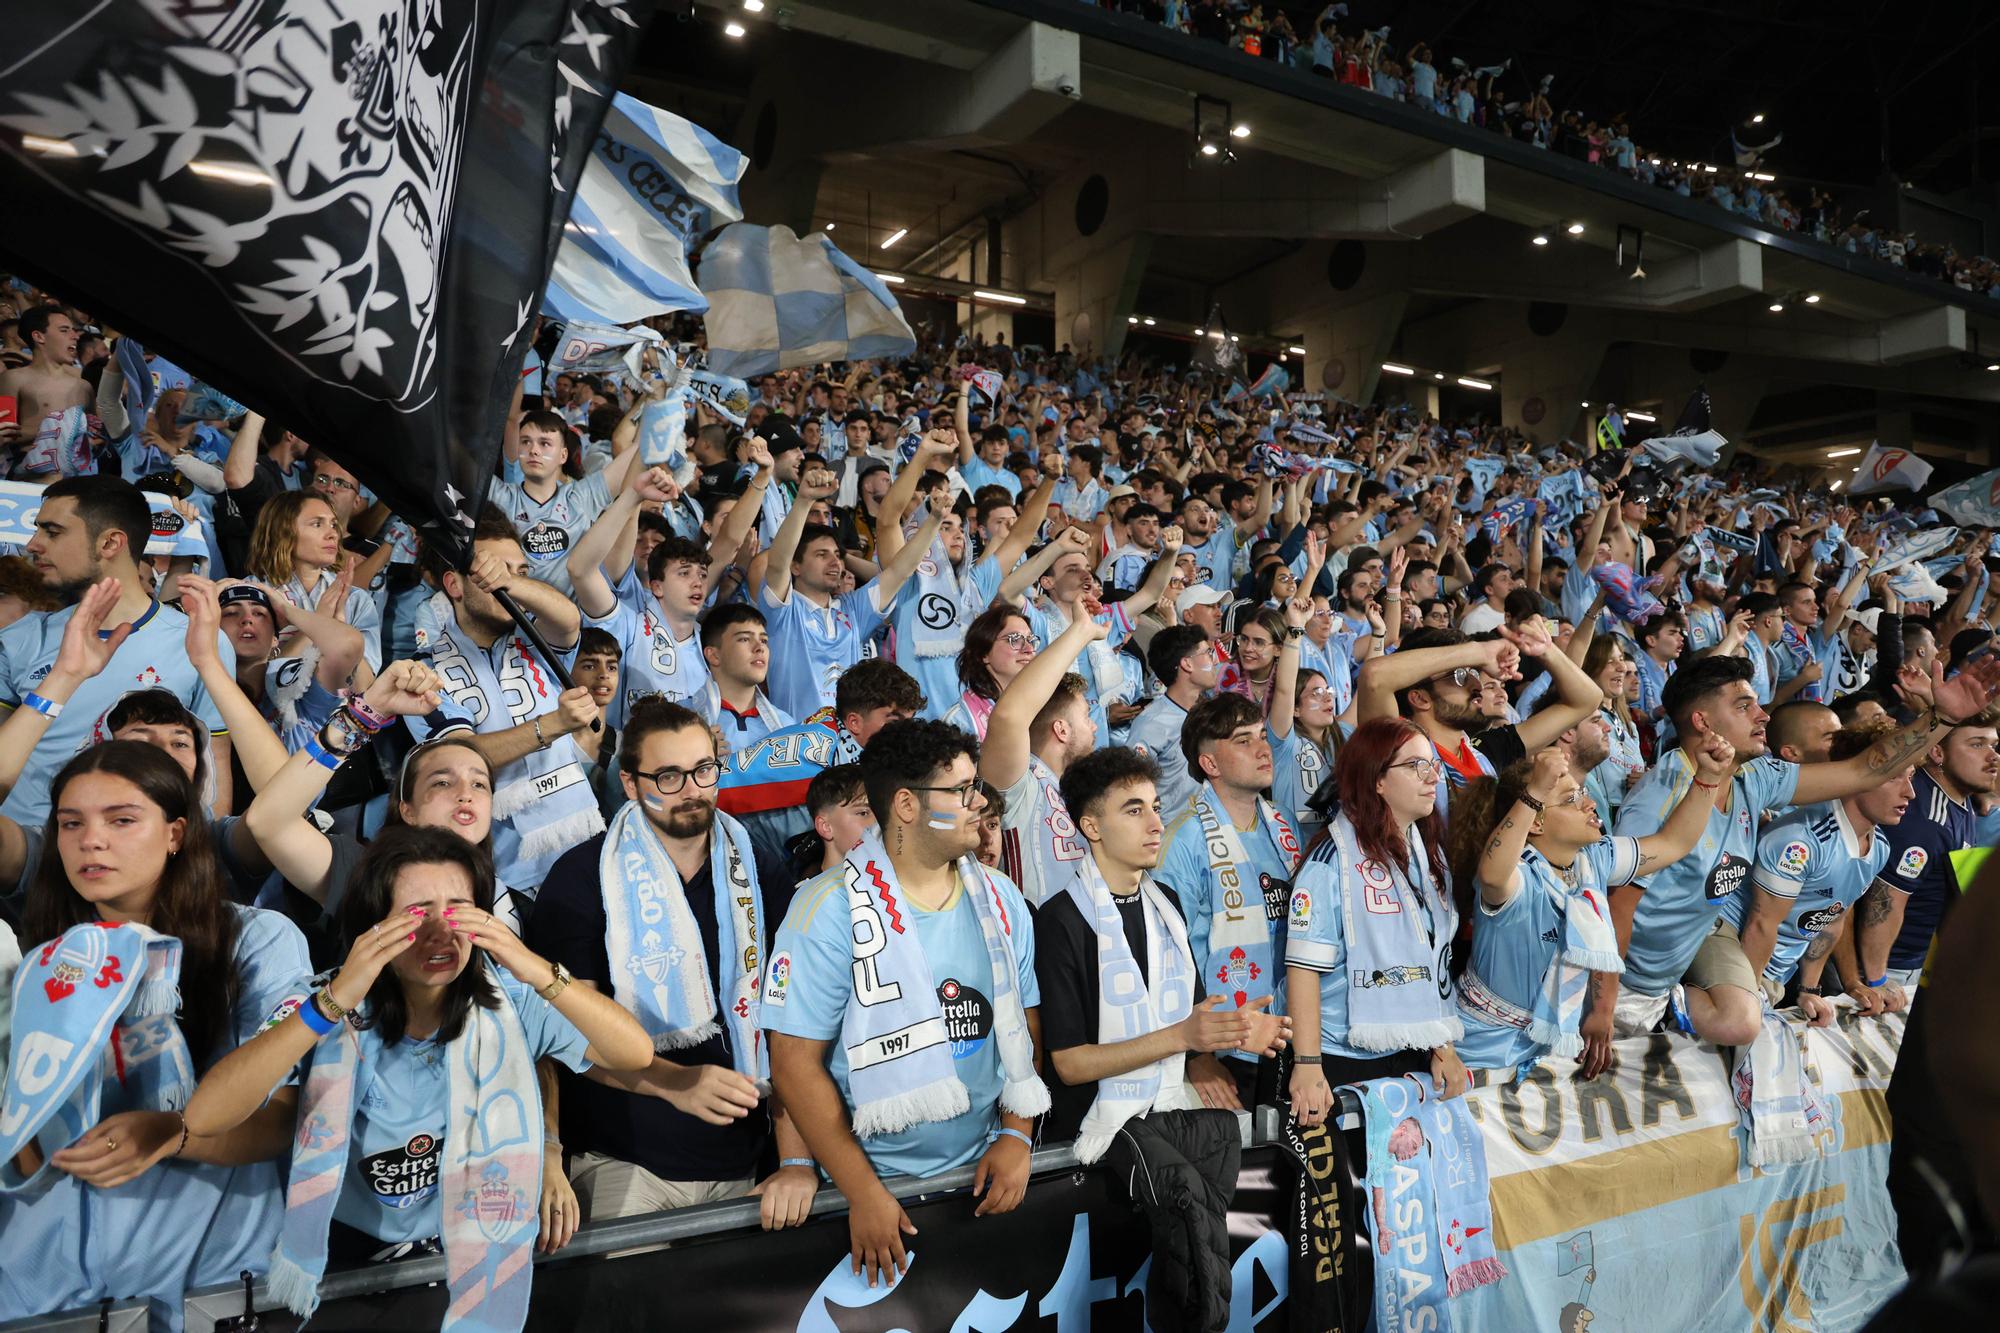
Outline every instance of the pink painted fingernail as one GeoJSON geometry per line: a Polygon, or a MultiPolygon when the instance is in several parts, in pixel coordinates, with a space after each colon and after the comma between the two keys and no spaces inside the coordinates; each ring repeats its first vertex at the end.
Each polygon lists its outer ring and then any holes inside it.
{"type": "Polygon", "coordinates": [[[416,939],[416,935],[412,933],[407,936],[408,941],[412,942],[416,939]]]}

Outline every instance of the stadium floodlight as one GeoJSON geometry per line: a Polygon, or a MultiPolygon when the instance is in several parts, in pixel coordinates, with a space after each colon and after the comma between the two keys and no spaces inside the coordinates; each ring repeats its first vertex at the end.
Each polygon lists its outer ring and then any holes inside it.
{"type": "Polygon", "coordinates": [[[1385,362],[1381,364],[1381,369],[1385,372],[1408,376],[1416,374],[1415,368],[1395,363],[1385,362]]]}
{"type": "Polygon", "coordinates": [[[740,39],[745,35],[746,29],[742,24],[732,21],[725,24],[724,29],[725,35],[731,38],[740,39]]]}
{"type": "Polygon", "coordinates": [[[1585,230],[1584,224],[1580,222],[1571,222],[1566,228],[1567,233],[1572,236],[1579,236],[1583,234],[1585,230]]]}
{"type": "Polygon", "coordinates": [[[1461,386],[1484,391],[1490,391],[1494,386],[1489,382],[1467,376],[1458,376],[1455,381],[1461,386]]]}
{"type": "Polygon", "coordinates": [[[885,250],[895,245],[908,234],[908,228],[898,228],[884,240],[880,244],[879,248],[885,250]]]}
{"type": "Polygon", "coordinates": [[[1231,147],[1231,138],[1248,137],[1248,126],[1235,123],[1229,101],[1196,94],[1194,104],[1194,144],[1198,157],[1233,162],[1236,157],[1231,147]]]}
{"type": "Polygon", "coordinates": [[[1536,234],[1531,239],[1531,243],[1538,247],[1546,247],[1549,243],[1549,239],[1546,235],[1540,234],[1536,234]]]}

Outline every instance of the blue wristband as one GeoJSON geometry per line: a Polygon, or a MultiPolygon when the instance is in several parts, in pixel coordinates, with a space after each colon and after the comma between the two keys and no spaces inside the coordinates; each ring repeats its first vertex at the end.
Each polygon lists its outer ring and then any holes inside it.
{"type": "Polygon", "coordinates": [[[322,1037],[333,1031],[336,1025],[336,1021],[326,1017],[317,1004],[317,991],[304,1001],[295,1011],[316,1036],[322,1037]]]}
{"type": "Polygon", "coordinates": [[[53,720],[60,717],[64,709],[64,704],[49,699],[31,690],[22,700],[23,705],[53,720]]]}
{"type": "Polygon", "coordinates": [[[308,735],[304,742],[303,749],[313,760],[330,771],[339,769],[344,761],[323,747],[315,737],[308,735]]]}
{"type": "Polygon", "coordinates": [[[1014,1128],[1003,1127],[993,1132],[989,1137],[989,1145],[996,1142],[1002,1136],[1015,1138],[1028,1147],[1032,1153],[1034,1145],[1033,1140],[1025,1133],[1014,1128]]]}
{"type": "Polygon", "coordinates": [[[807,1157],[789,1157],[780,1159],[779,1168],[800,1167],[816,1170],[817,1165],[814,1159],[807,1157]]]}
{"type": "Polygon", "coordinates": [[[1887,983],[1889,978],[1886,972],[1881,977],[1871,981],[1864,979],[1864,983],[1868,988],[1877,989],[1884,987],[1887,983]]]}

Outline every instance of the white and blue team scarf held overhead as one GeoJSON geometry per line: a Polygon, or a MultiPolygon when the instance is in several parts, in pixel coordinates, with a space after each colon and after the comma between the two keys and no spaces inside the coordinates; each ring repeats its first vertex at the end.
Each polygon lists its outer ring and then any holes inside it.
{"type": "MultiPolygon", "coordinates": [[[[1146,968],[1141,972],[1126,936],[1119,910],[1093,856],[1085,856],[1066,890],[1096,937],[1098,976],[1098,1042],[1111,1045],[1170,1028],[1192,1013],[1195,975],[1185,923],[1148,875],[1142,875],[1139,890],[1147,943],[1146,968]]],[[[1199,1109],[1201,1104],[1185,1083],[1186,1053],[1179,1051],[1155,1062],[1098,1082],[1095,1097],[1081,1124],[1075,1148],[1080,1161],[1091,1163],[1104,1156],[1121,1126],[1154,1110],[1199,1109]]]]}
{"type": "Polygon", "coordinates": [[[729,924],[721,956],[730,966],[721,986],[711,977],[700,929],[688,905],[685,884],[639,801],[630,801],[614,816],[598,860],[607,927],[606,940],[614,998],[640,1021],[658,1052],[682,1049],[702,1043],[720,1031],[719,1013],[726,1014],[733,1068],[766,1091],[769,1085],[768,1054],[762,1042],[759,1004],[761,892],[753,874],[754,857],[746,831],[736,819],[717,811],[710,832],[709,863],[717,925],[729,924]]]}
{"type": "MultiPolygon", "coordinates": [[[[859,1139],[900,1132],[919,1124],[949,1121],[971,1110],[969,1092],[956,1073],[933,974],[915,931],[912,912],[878,832],[871,832],[843,863],[854,953],[854,988],[844,1015],[840,1040],[849,1060],[853,1131],[859,1139]]],[[[1032,1046],[1016,979],[1012,920],[997,887],[974,857],[958,860],[960,884],[975,910],[991,965],[995,1042],[1004,1075],[999,1109],[1028,1118],[1049,1110],[1049,1093],[1033,1067],[1032,1046]]]]}
{"type": "Polygon", "coordinates": [[[170,1111],[184,1108],[194,1086],[191,1057],[177,1022],[181,942],[140,925],[87,922],[28,953],[13,976],[12,1050],[0,1112],[0,1193],[39,1195],[64,1174],[46,1161],[51,1152],[70,1146],[100,1121],[107,1093],[120,1110],[170,1111]],[[14,1168],[17,1154],[39,1138],[44,1149],[41,1168],[26,1178],[14,1168]]]}
{"type": "MultiPolygon", "coordinates": [[[[517,726],[553,710],[559,687],[551,671],[517,631],[507,633],[497,645],[501,655],[497,669],[492,652],[461,636],[447,595],[442,591],[418,609],[416,632],[418,653],[446,679],[470,679],[470,689],[450,691],[455,702],[472,714],[476,729],[483,732],[494,708],[505,709],[500,727],[517,726]]],[[[501,767],[495,775],[492,820],[509,821],[520,838],[520,861],[538,862],[592,837],[605,827],[584,768],[585,757],[572,736],[564,735],[542,750],[533,751],[501,767]]]]}
{"type": "MultiPolygon", "coordinates": [[[[916,599],[916,615],[911,624],[911,650],[920,658],[955,657],[964,642],[961,605],[963,598],[961,583],[950,561],[941,536],[935,536],[912,578],[916,599]]],[[[928,520],[928,506],[919,506],[914,516],[915,527],[906,522],[906,538],[928,520]]]]}
{"type": "MultiPolygon", "coordinates": [[[[1192,807],[1203,831],[1211,878],[1211,923],[1209,953],[1204,965],[1209,992],[1222,994],[1234,1008],[1266,993],[1275,996],[1273,1012],[1283,1012],[1282,991],[1276,987],[1274,946],[1263,894],[1253,862],[1211,782],[1203,782],[1192,807]]],[[[1291,826],[1270,802],[1259,799],[1260,818],[1275,832],[1275,840],[1288,865],[1288,872],[1298,869],[1300,847],[1291,826]]]]}
{"type": "Polygon", "coordinates": [[[1348,992],[1349,1044],[1363,1049],[1386,1051],[1430,1049],[1460,1040],[1464,1032],[1449,971],[1450,948],[1458,923],[1449,897],[1433,889],[1424,842],[1414,826],[1406,830],[1410,867],[1390,867],[1362,853],[1351,819],[1343,812],[1327,826],[1342,899],[1341,918],[1350,984],[1348,992]]]}

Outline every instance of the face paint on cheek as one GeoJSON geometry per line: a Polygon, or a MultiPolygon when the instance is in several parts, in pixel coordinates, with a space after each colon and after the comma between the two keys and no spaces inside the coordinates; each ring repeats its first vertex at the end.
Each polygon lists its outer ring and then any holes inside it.
{"type": "Polygon", "coordinates": [[[663,812],[667,809],[667,803],[665,799],[655,794],[642,790],[640,800],[647,809],[663,812]]]}
{"type": "Polygon", "coordinates": [[[940,831],[954,831],[959,825],[961,816],[960,812],[950,811],[941,812],[929,811],[926,824],[932,829],[940,831]]]}

